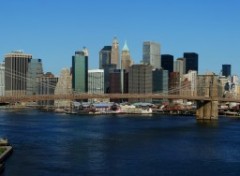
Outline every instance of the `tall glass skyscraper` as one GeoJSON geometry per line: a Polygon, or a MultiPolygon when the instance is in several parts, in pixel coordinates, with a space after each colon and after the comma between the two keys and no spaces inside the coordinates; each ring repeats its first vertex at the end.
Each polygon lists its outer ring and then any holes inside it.
{"type": "Polygon", "coordinates": [[[152,92],[155,93],[167,93],[168,91],[168,70],[158,69],[157,69],[153,71],[152,80],[153,85],[152,86],[152,92]]]}
{"type": "Polygon", "coordinates": [[[99,53],[99,69],[104,69],[105,67],[106,66],[110,64],[111,64],[111,56],[112,46],[104,46],[99,53]]]}
{"type": "Polygon", "coordinates": [[[162,69],[167,70],[168,70],[169,73],[173,72],[174,64],[174,56],[169,54],[164,54],[162,55],[161,56],[161,65],[162,69]]]}
{"type": "Polygon", "coordinates": [[[72,56],[72,85],[73,91],[77,92],[78,93],[84,93],[88,92],[88,53],[86,49],[85,47],[83,51],[76,51],[74,56],[72,56]]]}
{"type": "Polygon", "coordinates": [[[160,44],[158,43],[147,41],[143,43],[143,63],[146,64],[152,65],[154,69],[160,69],[161,67],[161,61],[160,48],[160,44]]]}
{"type": "Polygon", "coordinates": [[[198,72],[198,54],[193,52],[186,52],[183,54],[184,60],[184,68],[185,66],[184,74],[188,73],[189,70],[196,71],[198,72]]]}
{"type": "Polygon", "coordinates": [[[27,77],[27,94],[30,95],[34,95],[38,94],[38,84],[40,84],[36,81],[40,79],[39,78],[43,76],[42,60],[40,59],[33,59],[29,60],[28,66],[27,77]]]}
{"type": "Polygon", "coordinates": [[[231,65],[229,64],[223,64],[222,67],[222,75],[226,77],[231,76],[231,65]]]}

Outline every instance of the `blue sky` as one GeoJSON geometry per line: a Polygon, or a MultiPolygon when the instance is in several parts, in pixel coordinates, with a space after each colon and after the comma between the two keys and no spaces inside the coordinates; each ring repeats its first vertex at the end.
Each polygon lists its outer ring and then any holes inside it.
{"type": "Polygon", "coordinates": [[[27,53],[32,54],[34,58],[41,58],[43,61],[44,72],[51,71],[58,76],[62,68],[71,66],[71,57],[75,51],[81,49],[85,45],[89,50],[89,68],[98,68],[98,51],[105,45],[111,45],[113,37],[117,35],[121,49],[126,39],[134,62],[139,63],[142,58],[142,45],[143,41],[153,41],[161,43],[161,54],[173,54],[175,58],[182,57],[183,52],[197,52],[199,55],[199,64],[200,74],[208,71],[212,71],[219,75],[222,64],[232,64],[232,74],[240,75],[240,0],[120,0],[84,0],[61,0],[57,1],[53,0],[0,0],[0,56],[2,61],[5,54],[14,50],[23,50],[27,53]]]}

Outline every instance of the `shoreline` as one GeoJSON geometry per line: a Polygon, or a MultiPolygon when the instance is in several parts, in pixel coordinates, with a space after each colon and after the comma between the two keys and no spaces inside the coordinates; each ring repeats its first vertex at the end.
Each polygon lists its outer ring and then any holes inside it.
{"type": "MultiPolygon", "coordinates": [[[[154,110],[150,113],[132,112],[92,112],[78,112],[60,111],[61,112],[55,111],[55,108],[47,109],[49,110],[37,108],[22,107],[20,108],[0,108],[0,110],[12,112],[17,111],[31,110],[35,110],[43,112],[50,112],[58,114],[78,115],[89,115],[93,116],[104,115],[165,115],[163,116],[167,115],[176,116],[176,115],[181,116],[195,116],[196,114],[196,110],[160,110],[162,111],[153,109],[154,110]]],[[[222,116],[233,118],[240,118],[240,114],[230,114],[227,112],[228,113],[219,112],[218,116],[221,117],[219,116],[224,117],[222,116]]]]}
{"type": "Polygon", "coordinates": [[[3,163],[5,161],[7,161],[5,160],[9,157],[13,150],[12,146],[0,146],[0,148],[5,148],[6,149],[0,156],[0,163],[3,163]]]}
{"type": "Polygon", "coordinates": [[[4,163],[12,153],[13,151],[13,147],[11,146],[0,146],[0,148],[6,149],[5,150],[0,156],[0,175],[4,170],[5,168],[4,163]]]}

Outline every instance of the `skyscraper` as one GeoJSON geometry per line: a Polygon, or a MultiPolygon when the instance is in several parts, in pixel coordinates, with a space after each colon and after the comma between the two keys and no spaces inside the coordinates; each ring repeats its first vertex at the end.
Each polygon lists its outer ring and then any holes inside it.
{"type": "Polygon", "coordinates": [[[88,53],[86,48],[85,48],[81,51],[76,51],[74,56],[72,56],[72,85],[73,91],[80,93],[84,93],[88,92],[88,53]]]}
{"type": "Polygon", "coordinates": [[[167,70],[168,70],[169,73],[173,72],[174,64],[174,56],[169,54],[164,54],[162,55],[161,56],[161,65],[162,69],[167,70]]]}
{"type": "MultiPolygon", "coordinates": [[[[95,94],[103,94],[104,92],[104,70],[102,69],[91,69],[93,70],[88,70],[88,93],[95,94]]],[[[103,99],[99,99],[95,98],[96,99],[90,99],[87,101],[92,102],[103,101],[103,99]]]]}
{"type": "Polygon", "coordinates": [[[153,69],[152,82],[153,84],[152,89],[153,93],[164,93],[168,92],[168,70],[158,69],[154,70],[153,69]]]}
{"type": "MultiPolygon", "coordinates": [[[[51,72],[46,72],[48,73],[41,75],[43,76],[37,79],[39,79],[38,82],[39,86],[38,87],[38,94],[41,95],[52,95],[54,94],[56,85],[58,81],[58,78],[54,76],[51,72]]],[[[54,105],[54,100],[46,100],[44,101],[38,101],[38,104],[43,106],[50,105],[54,105]]]]}
{"type": "Polygon", "coordinates": [[[109,64],[105,66],[104,69],[104,92],[106,93],[110,93],[110,72],[111,72],[117,68],[116,65],[117,64],[109,64]]]}
{"type": "MultiPolygon", "coordinates": [[[[72,76],[70,72],[70,69],[67,68],[63,68],[60,73],[60,75],[57,82],[56,87],[54,91],[54,95],[72,94],[72,76]]],[[[55,100],[54,103],[55,107],[62,108],[70,107],[72,101],[70,100],[55,100]]]]}
{"type": "Polygon", "coordinates": [[[102,94],[104,93],[104,70],[102,69],[95,69],[91,70],[88,70],[88,91],[89,93],[102,94]]]}
{"type": "Polygon", "coordinates": [[[231,65],[229,64],[223,64],[222,67],[222,76],[228,77],[231,76],[231,65]]]}
{"type": "Polygon", "coordinates": [[[111,54],[111,64],[115,64],[117,67],[118,69],[119,65],[119,45],[118,41],[116,37],[115,36],[112,43],[111,54]]]}
{"type": "Polygon", "coordinates": [[[153,66],[154,69],[158,68],[159,70],[161,67],[161,61],[160,48],[160,44],[158,43],[147,41],[143,43],[143,62],[144,64],[148,64],[152,66],[153,66]]]}
{"type": "Polygon", "coordinates": [[[4,96],[5,94],[5,63],[1,63],[3,64],[0,64],[0,96],[4,96]]]}
{"type": "Polygon", "coordinates": [[[39,78],[43,76],[42,60],[40,59],[32,59],[31,60],[30,59],[28,64],[27,79],[27,94],[30,95],[34,95],[38,94],[38,82],[35,80],[39,80],[39,78]]]}
{"type": "MultiPolygon", "coordinates": [[[[151,65],[139,64],[134,64],[129,70],[129,81],[128,79],[129,85],[128,83],[129,88],[129,90],[128,88],[129,93],[135,93],[139,94],[144,93],[142,94],[152,93],[152,67],[151,65]]],[[[151,102],[151,99],[138,99],[136,96],[136,99],[132,99],[131,101],[138,101],[151,102]]]]}
{"type": "Polygon", "coordinates": [[[5,93],[7,96],[18,95],[26,95],[27,85],[27,75],[29,59],[30,60],[32,59],[32,55],[23,53],[22,51],[13,51],[13,52],[6,55],[5,56],[5,93]]]}
{"type": "Polygon", "coordinates": [[[109,73],[110,75],[109,74],[110,82],[110,93],[128,93],[128,72],[127,72],[124,70],[119,69],[115,69],[113,70],[109,73]]]}
{"type": "Polygon", "coordinates": [[[198,54],[193,52],[186,52],[183,54],[184,60],[184,68],[185,66],[184,74],[188,73],[189,70],[196,71],[198,72],[198,54]]]}
{"type": "Polygon", "coordinates": [[[179,91],[180,85],[180,80],[181,82],[180,77],[180,73],[178,72],[172,72],[170,73],[169,84],[169,94],[178,94],[181,92],[179,91]]]}
{"type": "MultiPolygon", "coordinates": [[[[183,76],[183,83],[181,86],[186,88],[184,89],[186,90],[188,88],[190,89],[186,92],[185,93],[185,95],[194,96],[196,95],[197,91],[197,71],[189,71],[188,73],[183,76]],[[186,83],[188,82],[189,84],[189,88],[188,86],[184,86],[183,84],[186,83]]],[[[182,94],[184,91],[183,89],[182,94]]]]}
{"type": "Polygon", "coordinates": [[[185,68],[184,65],[184,58],[178,58],[174,63],[174,72],[178,72],[180,75],[181,77],[184,73],[185,68]]]}
{"type": "Polygon", "coordinates": [[[127,43],[126,41],[122,50],[121,59],[121,69],[126,69],[124,70],[128,71],[130,67],[133,63],[132,59],[131,58],[129,49],[127,45],[127,43]]]}
{"type": "Polygon", "coordinates": [[[112,46],[104,46],[99,53],[99,69],[104,69],[105,66],[111,64],[111,58],[112,46]]]}

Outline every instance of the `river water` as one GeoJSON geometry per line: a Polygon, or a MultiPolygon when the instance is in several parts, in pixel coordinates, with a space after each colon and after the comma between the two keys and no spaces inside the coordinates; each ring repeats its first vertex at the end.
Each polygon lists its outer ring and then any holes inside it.
{"type": "Polygon", "coordinates": [[[240,119],[232,118],[220,117],[218,121],[209,123],[203,122],[197,122],[194,117],[188,117],[155,115],[151,116],[136,115],[80,116],[57,114],[45,112],[31,111],[7,112],[1,111],[0,116],[0,137],[7,137],[14,148],[14,152],[6,162],[5,167],[4,176],[48,176],[109,175],[198,175],[240,175],[240,119]]]}

